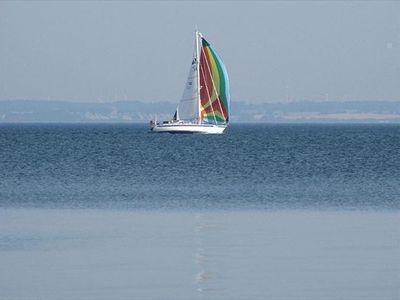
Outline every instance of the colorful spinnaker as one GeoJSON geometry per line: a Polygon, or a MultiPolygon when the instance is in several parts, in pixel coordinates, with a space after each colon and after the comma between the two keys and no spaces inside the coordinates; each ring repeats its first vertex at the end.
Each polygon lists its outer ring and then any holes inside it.
{"type": "Polygon", "coordinates": [[[201,115],[201,119],[210,123],[228,123],[229,119],[229,103],[230,99],[229,92],[229,81],[226,69],[221,59],[211,45],[203,38],[201,38],[202,42],[201,44],[200,61],[200,87],[201,115]]]}

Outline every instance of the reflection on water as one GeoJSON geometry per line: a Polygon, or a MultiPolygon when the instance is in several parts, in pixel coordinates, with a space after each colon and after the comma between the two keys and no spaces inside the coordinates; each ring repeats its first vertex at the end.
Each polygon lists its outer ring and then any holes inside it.
{"type": "Polygon", "coordinates": [[[209,299],[213,292],[218,292],[222,290],[221,279],[221,266],[219,266],[212,251],[212,243],[210,246],[210,240],[212,240],[219,236],[223,236],[222,227],[214,215],[200,214],[195,214],[195,243],[196,247],[195,258],[195,262],[197,269],[194,282],[196,286],[196,290],[200,299],[204,298],[209,299]]]}
{"type": "Polygon", "coordinates": [[[268,299],[281,300],[305,299],[310,300],[368,299],[399,300],[400,240],[400,218],[397,212],[373,212],[263,211],[144,212],[105,210],[84,210],[0,209],[0,299],[15,300],[40,299],[44,300],[135,299],[151,300],[158,299],[268,299]]]}

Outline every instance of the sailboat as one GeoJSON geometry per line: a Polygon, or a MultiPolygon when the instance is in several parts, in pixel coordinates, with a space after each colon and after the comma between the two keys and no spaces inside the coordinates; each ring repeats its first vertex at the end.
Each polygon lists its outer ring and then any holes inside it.
{"type": "Polygon", "coordinates": [[[172,119],[168,121],[159,122],[155,120],[150,121],[150,127],[152,132],[185,133],[217,134],[222,134],[228,125],[230,108],[229,81],[227,72],[225,66],[217,53],[207,40],[203,36],[200,32],[196,30],[195,35],[195,49],[188,76],[182,97],[179,103],[172,119]]]}

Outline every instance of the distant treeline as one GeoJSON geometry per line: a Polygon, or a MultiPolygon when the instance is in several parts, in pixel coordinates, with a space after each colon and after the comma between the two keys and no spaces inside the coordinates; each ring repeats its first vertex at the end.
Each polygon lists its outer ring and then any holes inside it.
{"type": "MultiPolygon", "coordinates": [[[[149,103],[138,101],[122,101],[105,103],[33,100],[2,100],[0,104],[0,122],[4,123],[25,122],[127,122],[142,123],[147,122],[156,116],[160,119],[167,119],[171,118],[176,108],[176,103],[164,101],[149,103]]],[[[287,103],[266,103],[254,104],[243,102],[233,102],[231,106],[231,122],[269,122],[273,123],[286,122],[393,122],[400,122],[400,101],[298,101],[287,103]]]]}

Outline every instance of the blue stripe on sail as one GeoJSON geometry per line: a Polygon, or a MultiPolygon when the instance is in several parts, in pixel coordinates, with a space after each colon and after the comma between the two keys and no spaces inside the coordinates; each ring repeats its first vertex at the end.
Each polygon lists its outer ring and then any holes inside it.
{"type": "Polygon", "coordinates": [[[215,56],[216,60],[217,59],[223,73],[222,76],[224,77],[225,87],[224,93],[225,93],[227,104],[227,110],[228,116],[225,117],[227,117],[227,121],[229,121],[230,109],[230,87],[228,74],[224,62],[223,64],[222,60],[218,54],[215,50],[210,44],[209,47],[212,51],[215,56]]]}

